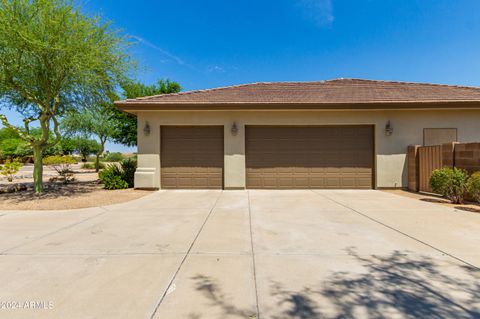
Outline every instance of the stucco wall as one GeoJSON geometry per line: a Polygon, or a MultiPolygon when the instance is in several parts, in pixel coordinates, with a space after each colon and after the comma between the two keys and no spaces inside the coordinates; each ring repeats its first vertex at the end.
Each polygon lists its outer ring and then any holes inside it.
{"type": "Polygon", "coordinates": [[[474,110],[421,110],[387,111],[377,110],[375,111],[221,111],[205,111],[201,112],[187,111],[147,111],[138,113],[138,140],[139,168],[155,170],[154,185],[149,185],[139,178],[136,187],[152,187],[161,188],[159,170],[161,166],[160,159],[160,125],[224,125],[225,129],[225,188],[245,188],[245,125],[337,125],[368,124],[375,125],[375,143],[376,187],[407,187],[407,165],[406,160],[407,146],[413,144],[423,144],[423,128],[457,128],[459,142],[473,142],[480,141],[480,111],[474,110]],[[391,122],[393,130],[392,136],[386,136],[384,131],[387,121],[391,122]],[[234,121],[240,130],[236,136],[232,136],[230,129],[234,121]],[[150,124],[151,132],[149,136],[145,136],[143,130],[146,120],[150,124]]]}

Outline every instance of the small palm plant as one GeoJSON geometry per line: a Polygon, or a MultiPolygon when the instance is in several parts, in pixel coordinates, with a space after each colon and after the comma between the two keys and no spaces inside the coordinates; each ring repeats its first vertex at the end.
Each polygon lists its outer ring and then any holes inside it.
{"type": "Polygon", "coordinates": [[[6,176],[6,177],[9,182],[13,182],[14,175],[18,172],[23,165],[23,164],[18,161],[18,159],[14,159],[12,162],[10,159],[7,159],[2,167],[0,164],[0,174],[6,176]]]}

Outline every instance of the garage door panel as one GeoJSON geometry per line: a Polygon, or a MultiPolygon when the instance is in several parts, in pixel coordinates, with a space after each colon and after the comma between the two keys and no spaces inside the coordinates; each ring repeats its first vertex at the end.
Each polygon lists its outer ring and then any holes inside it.
{"type": "Polygon", "coordinates": [[[306,174],[308,176],[309,172],[310,174],[311,168],[309,167],[293,167],[292,170],[295,174],[306,174]]]}
{"type": "Polygon", "coordinates": [[[339,186],[343,186],[341,182],[341,179],[335,176],[330,176],[332,177],[327,176],[325,179],[326,185],[326,187],[333,188],[338,188],[339,186]]]}
{"type": "Polygon", "coordinates": [[[187,189],[221,189],[223,185],[223,166],[224,154],[223,149],[224,145],[223,138],[224,131],[222,126],[201,126],[197,127],[183,126],[161,126],[161,182],[162,188],[169,189],[174,189],[178,188],[187,189]]]}
{"type": "Polygon", "coordinates": [[[357,183],[358,187],[367,188],[367,189],[371,188],[371,185],[370,178],[366,177],[364,178],[357,178],[357,183]]]}
{"type": "Polygon", "coordinates": [[[373,126],[330,126],[318,127],[246,126],[246,141],[247,187],[252,188],[373,188],[373,126]]]}
{"type": "Polygon", "coordinates": [[[296,188],[301,187],[301,186],[306,184],[309,183],[309,178],[307,177],[297,177],[294,179],[294,183],[296,188]]]}
{"type": "Polygon", "coordinates": [[[356,179],[353,177],[345,177],[341,178],[342,187],[351,188],[357,188],[357,186],[356,179]]]}
{"type": "Polygon", "coordinates": [[[278,181],[276,178],[270,178],[266,177],[262,179],[264,180],[259,181],[257,185],[260,186],[258,187],[265,186],[267,188],[272,188],[276,186],[278,181]]]}
{"type": "Polygon", "coordinates": [[[324,188],[325,186],[325,182],[324,177],[311,177],[309,180],[309,182],[313,189],[314,188],[324,188]]]}

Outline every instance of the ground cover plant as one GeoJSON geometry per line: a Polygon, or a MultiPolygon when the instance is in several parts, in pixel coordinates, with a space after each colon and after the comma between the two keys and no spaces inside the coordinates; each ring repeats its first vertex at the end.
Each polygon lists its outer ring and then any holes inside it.
{"type": "Polygon", "coordinates": [[[14,175],[18,172],[23,165],[22,163],[21,163],[16,159],[13,160],[7,159],[4,164],[5,165],[0,165],[0,174],[4,175],[7,179],[9,182],[13,182],[14,175]]]}

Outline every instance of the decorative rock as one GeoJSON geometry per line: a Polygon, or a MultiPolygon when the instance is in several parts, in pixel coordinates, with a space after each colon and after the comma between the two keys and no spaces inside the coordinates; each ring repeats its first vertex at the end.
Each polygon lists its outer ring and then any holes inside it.
{"type": "Polygon", "coordinates": [[[27,190],[27,185],[23,184],[12,184],[14,185],[9,185],[1,187],[0,188],[0,193],[12,193],[20,191],[24,191],[27,190]]]}

